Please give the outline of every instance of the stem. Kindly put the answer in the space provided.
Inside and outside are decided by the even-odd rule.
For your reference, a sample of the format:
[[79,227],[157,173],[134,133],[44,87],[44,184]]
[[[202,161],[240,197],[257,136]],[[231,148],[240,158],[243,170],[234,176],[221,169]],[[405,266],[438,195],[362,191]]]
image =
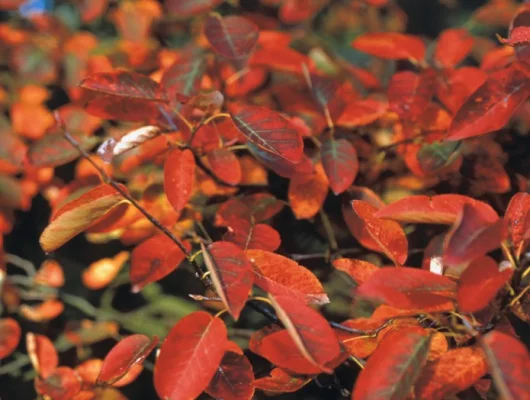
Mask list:
[[509,304],[509,308],[510,307],[517,303],[524,295],[530,291],[530,285],[528,285],[515,297],[512,300]]
[[68,304],[78,309],[87,315],[96,319],[98,312],[97,308],[93,306],[93,305],[83,298],[68,294],[64,293],[60,295],[61,299],[64,303]]
[[232,116],[228,113],[218,113],[216,114],[215,114],[206,119],[202,124],[202,125],[206,125],[212,121],[218,118],[227,117],[225,118],[229,118]]
[[31,277],[35,275],[36,273],[36,269],[34,265],[29,261],[22,258],[13,254],[11,254],[7,253],[6,255],[5,253],[5,259],[6,263],[12,264],[25,271],[27,275]]
[[322,220],[324,227],[328,240],[329,245],[332,252],[335,252],[338,248],[338,246],[336,238],[332,227],[329,219],[326,213],[322,210],[320,212],[320,216]]

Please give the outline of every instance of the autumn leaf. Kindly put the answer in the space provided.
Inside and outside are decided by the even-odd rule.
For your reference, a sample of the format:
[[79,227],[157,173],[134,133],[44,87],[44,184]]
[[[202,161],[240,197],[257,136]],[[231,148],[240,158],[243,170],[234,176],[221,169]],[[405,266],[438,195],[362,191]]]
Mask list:
[[530,95],[530,83],[527,67],[520,63],[513,63],[507,68],[491,73],[484,84],[477,89],[456,112],[446,137],[447,140],[459,140],[480,135],[501,129],[508,121],[518,108]]
[[112,384],[118,381],[134,366],[142,363],[143,361],[156,346],[158,343],[158,337],[151,338],[141,334],[134,334],[123,339],[114,346],[106,356],[104,360],[98,377],[96,383]]
[[439,275],[420,269],[404,267],[400,268],[387,267],[379,269],[370,275],[366,281],[357,289],[356,293],[358,296],[383,302],[390,306],[404,309],[411,308],[421,308],[444,304],[448,301],[455,298],[456,294],[456,283],[447,277]]
[[154,376],[154,384],[159,397],[172,400],[196,398],[205,390],[218,369],[225,351],[227,340],[227,333],[225,325],[220,319],[211,317],[207,312],[198,311],[188,315],[175,324],[162,344],[159,355],[155,363]]
[[321,149],[322,165],[327,176],[332,190],[337,195],[343,192],[353,184],[359,170],[359,164],[356,150],[350,142],[344,139],[330,139],[323,143]]
[[345,273],[351,277],[357,285],[363,284],[370,276],[380,268],[373,264],[364,260],[343,258],[339,258],[332,261],[332,265],[337,269]]
[[215,176],[224,182],[230,185],[235,185],[239,184],[242,178],[242,170],[238,159],[233,152],[224,148],[219,148],[208,152],[206,156],[210,167]]
[[439,36],[435,49],[433,57],[434,61],[443,68],[453,68],[458,64],[464,60],[471,51],[474,43],[474,39],[466,29],[453,28],[444,30]]
[[243,135],[252,143],[258,147],[266,151],[279,156],[293,163],[299,162],[303,151],[303,144],[302,139],[299,133],[288,120],[276,112],[264,107],[252,106],[246,106],[231,116],[236,126]]
[[431,100],[435,91],[435,79],[436,75],[433,69],[426,69],[419,74],[409,71],[399,72],[393,75],[388,87],[388,101],[390,110],[397,113],[402,120],[407,121],[414,121],[420,117],[425,111],[425,107]]
[[231,351],[227,351],[223,357],[216,373],[206,389],[206,393],[215,398],[221,398],[227,400],[249,400],[253,398],[254,392],[254,387],[253,383],[254,377],[252,366],[249,360],[244,355]]
[[503,399],[512,400],[527,398],[530,393],[530,385],[526,376],[527,372],[530,367],[530,354],[525,345],[516,338],[496,330],[494,330],[485,335],[479,342],[484,350],[489,370],[493,377],[494,382],[499,394]]
[[[72,238],[86,229],[93,223],[114,207],[126,201],[118,191],[113,187],[106,184],[102,184],[90,190],[71,202],[60,208],[53,216],[49,224],[41,235],[40,240],[40,244],[44,251],[49,252],[53,251],[60,247]],[[126,189],[122,185],[122,191]]]
[[20,326],[17,321],[12,318],[2,318],[0,321],[0,360],[7,357],[15,350],[19,343],[21,336],[21,330]]
[[280,368],[274,368],[269,375],[255,380],[253,383],[255,388],[266,392],[267,393],[273,394],[292,393],[297,391],[310,382],[310,378],[306,378],[301,376],[294,376],[289,374]]
[[38,393],[49,396],[55,400],[68,400],[72,398],[81,391],[81,380],[74,370],[68,367],[59,367],[50,375],[46,379],[36,378],[35,383],[35,388]]
[[519,258],[525,247],[525,233],[527,229],[526,223],[527,219],[528,211],[530,211],[530,196],[528,193],[520,192],[514,195],[511,199],[506,210],[504,217],[508,227],[508,233],[517,258]]
[[319,212],[323,205],[328,192],[328,188],[329,182],[323,167],[321,163],[315,165],[313,173],[309,174],[302,174],[296,175],[289,181],[288,194],[289,203],[294,214],[297,219],[308,219],[313,217]]
[[251,264],[242,249],[234,244],[229,242],[218,241],[213,243],[207,247],[201,242],[201,247],[204,257],[204,261],[217,292],[223,303],[233,317],[237,320],[244,306],[252,288],[254,277]]
[[210,44],[217,53],[226,58],[236,60],[241,60],[247,57],[256,45],[259,35],[259,29],[253,22],[242,16],[231,16],[223,17],[217,13],[213,13],[206,18],[204,26],[204,33]]
[[187,204],[191,196],[195,180],[195,159],[193,154],[190,149],[181,150],[177,148],[170,150],[164,164],[164,190],[169,201],[177,213],[181,213],[184,208]]
[[418,377],[429,353],[430,335],[420,334],[416,328],[404,328],[388,334],[368,361],[356,382],[352,396],[352,400],[376,399],[403,399],[408,396],[415,381]]
[[59,364],[59,360],[57,352],[53,344],[49,338],[43,335],[35,334],[30,332],[26,334],[26,348],[32,365],[39,376],[45,379],[49,377],[55,370]]
[[309,270],[290,259],[280,255],[265,251],[259,250],[247,250],[245,253],[254,267],[254,274],[255,284],[263,290],[276,296],[281,295],[289,296],[293,299],[297,299],[312,304],[324,304],[330,301],[317,277]]
[[420,61],[424,59],[426,48],[423,42],[417,37],[410,35],[392,32],[387,32],[383,33],[366,33],[356,38],[352,43],[352,48],[380,58],[395,60],[403,59],[407,60]]

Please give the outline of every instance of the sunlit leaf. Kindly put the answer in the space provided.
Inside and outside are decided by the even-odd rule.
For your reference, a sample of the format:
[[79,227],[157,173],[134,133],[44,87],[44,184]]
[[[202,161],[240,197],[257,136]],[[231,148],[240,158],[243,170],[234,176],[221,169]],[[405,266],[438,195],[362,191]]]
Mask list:
[[59,364],[59,360],[57,352],[53,344],[49,338],[43,335],[30,333],[26,333],[26,348],[33,367],[39,376],[45,379],[53,373]]
[[201,246],[205,263],[217,292],[223,303],[233,317],[237,320],[241,311],[244,306],[252,288],[254,277],[252,271],[252,266],[244,252],[241,248],[232,243],[220,241],[212,244],[207,247],[201,242]]
[[347,274],[354,280],[357,285],[361,285],[375,272],[380,268],[369,262],[363,260],[343,258],[335,259],[332,263],[335,268]]
[[65,281],[63,269],[61,265],[57,261],[53,260],[45,260],[41,265],[34,279],[36,283],[47,286],[51,287],[58,288],[63,286]]
[[259,250],[246,250],[246,254],[248,258],[254,266],[254,274],[255,284],[265,291],[274,295],[283,295],[309,303],[318,304],[324,304],[330,301],[317,277],[309,270],[290,259],[270,252]]
[[161,346],[160,353],[155,363],[154,378],[154,384],[159,397],[172,400],[196,398],[205,390],[217,371],[225,351],[227,340],[227,332],[224,323],[219,318],[213,318],[205,312],[198,311],[184,317],[173,327]]
[[289,203],[294,214],[297,219],[306,219],[314,217],[318,213],[322,207],[328,192],[329,181],[324,170],[323,165],[320,163],[315,165],[313,173],[309,174],[301,174],[293,176],[289,182],[288,195]]
[[54,299],[49,299],[39,304],[29,306],[31,305],[24,304],[20,306],[19,311],[22,316],[27,319],[34,322],[44,322],[49,321],[56,318],[63,312],[64,308],[64,304],[60,300]]
[[435,50],[433,57],[436,63],[442,67],[447,68],[452,68],[454,67],[465,59],[472,49],[474,42],[473,37],[464,29],[452,28],[454,29],[446,29],[439,35]]
[[195,159],[193,153],[188,149],[182,150],[175,148],[170,151],[167,156],[164,165],[164,189],[169,201],[177,213],[181,212],[189,201],[195,180]]
[[397,60],[401,59],[419,61],[424,59],[426,48],[421,39],[415,36],[392,32],[387,32],[383,33],[366,33],[356,38],[352,43],[352,47],[357,50],[361,51],[380,58]]
[[429,353],[430,336],[421,334],[414,328],[408,329],[404,328],[388,334],[368,361],[356,382],[352,396],[352,400],[375,399],[403,399],[407,397],[415,381],[418,377]]
[[215,149],[207,153],[207,159],[213,173],[222,181],[230,185],[236,185],[240,183],[242,176],[241,166],[238,159],[233,152],[224,148],[218,148],[220,149]]
[[115,206],[125,201],[119,192],[113,187],[106,184],[102,184],[84,194],[60,208],[53,216],[49,224],[41,235],[40,240],[41,247],[47,252],[54,251],[75,236],[86,229],[93,223]]
[[91,263],[87,269],[83,271],[82,278],[84,285],[90,289],[97,290],[106,286],[116,277],[126,261],[129,259],[129,253],[125,251],[122,251],[112,258],[103,258],[93,263]]

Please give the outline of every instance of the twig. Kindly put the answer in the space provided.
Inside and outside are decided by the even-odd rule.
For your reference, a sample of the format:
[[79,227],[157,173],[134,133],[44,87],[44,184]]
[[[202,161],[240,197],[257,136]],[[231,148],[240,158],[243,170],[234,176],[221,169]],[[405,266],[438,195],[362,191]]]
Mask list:
[[22,258],[13,254],[11,254],[7,253],[6,255],[5,253],[5,260],[8,264],[12,264],[25,271],[27,275],[31,277],[35,275],[36,273],[36,269],[34,265],[29,261]]
[[335,252],[338,248],[338,246],[336,238],[330,221],[326,213],[322,210],[320,210],[320,216],[322,220],[325,231],[328,239],[328,243],[332,252]]

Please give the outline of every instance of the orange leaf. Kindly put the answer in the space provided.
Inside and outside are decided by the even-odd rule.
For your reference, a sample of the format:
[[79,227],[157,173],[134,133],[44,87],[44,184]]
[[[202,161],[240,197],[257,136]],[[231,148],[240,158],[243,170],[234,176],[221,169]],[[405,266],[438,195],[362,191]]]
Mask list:
[[98,290],[107,286],[117,275],[129,257],[129,253],[125,251],[122,251],[112,258],[103,258],[90,264],[88,268],[83,271],[82,278],[84,285],[91,290]]
[[117,205],[126,201],[116,189],[107,184],[103,184],[83,194],[79,197],[63,206],[54,214],[50,223],[45,229],[40,238],[41,247],[47,252],[54,251],[81,232],[87,229],[93,223],[111,209]]
[[173,400],[185,400],[198,397],[206,388],[218,369],[225,351],[227,340],[227,330],[221,319],[213,318],[204,311],[198,311],[185,316],[173,327],[161,346],[160,353],[155,365],[154,374],[154,382],[157,393],[162,398]]
[[255,46],[259,36],[259,29],[254,23],[245,17],[237,16],[231,16],[223,17],[217,13],[213,13],[206,18],[204,25],[204,33],[210,44],[217,53],[226,58],[234,60],[243,60],[248,56]]
[[367,202],[359,200],[354,200],[351,205],[360,225],[359,229],[361,234],[356,238],[362,242],[362,238],[366,232],[372,240],[378,246],[375,249],[371,246],[366,246],[373,250],[381,252],[385,254],[397,265],[401,265],[405,263],[408,255],[408,244],[406,235],[400,225],[394,221],[386,220],[374,217],[378,209]]
[[59,367],[50,375],[46,379],[36,378],[35,383],[36,392],[48,396],[56,400],[70,400],[81,391],[81,380],[74,370],[68,367]]
[[416,61],[421,61],[424,59],[426,48],[423,42],[416,36],[392,32],[387,32],[383,33],[366,33],[356,38],[352,43],[352,48],[380,58],[395,60],[404,59],[410,59]]
[[354,280],[357,285],[361,285],[374,273],[381,268],[369,262],[363,260],[353,259],[341,258],[333,260],[332,265],[337,269],[347,274]]
[[34,278],[35,282],[38,284],[47,286],[55,288],[59,288],[63,286],[65,281],[64,274],[63,270],[61,266],[57,261],[53,260],[45,260],[41,265]]
[[324,304],[330,301],[317,277],[309,270],[290,259],[273,253],[261,250],[246,250],[246,254],[248,258],[254,266],[254,274],[255,284],[263,290],[274,295],[284,295],[313,304]]
[[472,49],[474,42],[473,38],[466,29],[456,29],[445,29],[439,36],[434,53],[433,58],[437,64],[444,68],[452,68],[465,59]]
[[270,394],[279,394],[296,392],[308,383],[310,382],[310,378],[299,377],[291,375],[279,368],[274,368],[269,374],[268,376],[257,379],[254,382],[254,387]]
[[321,162],[315,166],[314,172],[310,174],[299,174],[292,177],[289,183],[288,194],[289,203],[292,209],[294,214],[297,219],[306,219],[311,218],[317,214],[322,207],[328,192],[328,188],[329,182]]
[[49,299],[37,305],[31,306],[24,304],[20,307],[19,311],[22,316],[27,319],[34,322],[42,322],[51,320],[56,318],[62,313],[64,309],[64,305],[61,301],[54,299]]
[[8,356],[15,350],[19,343],[21,336],[21,330],[20,326],[17,321],[12,318],[4,318],[0,320],[0,360]]
[[171,150],[168,154],[164,164],[164,189],[169,201],[177,213],[181,213],[188,202],[191,196],[195,180],[195,159],[193,154],[190,149],[181,150],[177,148]]
[[526,223],[530,208],[530,195],[527,193],[519,192],[512,197],[504,215],[504,219],[506,222],[508,227],[510,239],[517,258],[519,258],[525,247],[525,232],[527,229]]
[[474,385],[487,371],[487,366],[485,356],[481,349],[473,347],[462,348],[451,350],[433,362],[428,363],[423,370],[415,385],[415,393],[417,398],[435,400],[441,400],[449,396],[454,395]]
[[53,344],[49,338],[43,335],[28,333],[26,335],[26,348],[33,367],[39,376],[45,379],[53,373],[59,364],[59,360],[57,352]]

